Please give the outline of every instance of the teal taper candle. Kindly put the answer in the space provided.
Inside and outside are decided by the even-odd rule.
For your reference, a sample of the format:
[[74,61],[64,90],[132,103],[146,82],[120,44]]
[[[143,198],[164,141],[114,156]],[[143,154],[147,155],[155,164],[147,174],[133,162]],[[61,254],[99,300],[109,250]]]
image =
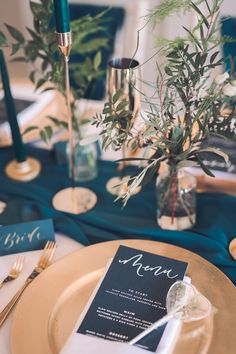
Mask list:
[[70,22],[69,13],[68,0],[54,0],[55,17],[56,23],[56,31],[59,33],[65,33],[70,31]]
[[4,90],[6,109],[10,126],[12,138],[13,146],[15,151],[15,155],[17,162],[22,162],[26,160],[26,156],[23,142],[22,140],[17,118],[14,102],[11,92],[10,86],[7,69],[2,49],[0,49],[0,68],[3,88]]

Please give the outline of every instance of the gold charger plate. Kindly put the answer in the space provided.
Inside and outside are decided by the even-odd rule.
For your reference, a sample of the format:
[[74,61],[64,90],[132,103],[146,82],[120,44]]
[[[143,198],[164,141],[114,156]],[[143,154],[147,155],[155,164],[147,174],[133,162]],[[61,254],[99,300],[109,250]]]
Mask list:
[[11,337],[11,354],[46,354],[59,353],[75,324],[79,316],[103,272],[108,261],[115,253],[119,245],[124,245],[185,261],[189,263],[188,274],[191,278],[193,283],[211,302],[217,310],[215,314],[206,320],[189,324],[184,324],[173,354],[201,354],[205,353],[216,354],[235,354],[235,341],[233,332],[236,327],[236,291],[234,286],[228,278],[214,266],[199,256],[187,250],[168,244],[153,241],[139,240],[120,240],[97,244],[84,248],[63,258],[48,268],[31,284],[22,297],[14,313]]

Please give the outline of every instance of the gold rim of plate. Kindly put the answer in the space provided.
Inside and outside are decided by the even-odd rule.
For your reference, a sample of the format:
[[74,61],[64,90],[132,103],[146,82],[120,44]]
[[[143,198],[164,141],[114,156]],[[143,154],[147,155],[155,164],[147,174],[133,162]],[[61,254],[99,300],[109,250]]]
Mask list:
[[48,268],[33,282],[25,292],[16,308],[14,315],[11,336],[11,354],[54,354],[58,353],[71,333],[78,318],[103,273],[109,259],[113,257],[120,244],[165,256],[185,261],[189,263],[187,274],[191,277],[193,283],[211,302],[216,310],[215,314],[206,320],[183,325],[173,354],[188,354],[191,347],[191,354],[206,353],[210,354],[235,353],[235,339],[232,331],[236,328],[236,304],[235,300],[236,294],[236,289],[229,279],[217,268],[199,256],[187,250],[172,245],[159,242],[144,240],[124,240],[122,241],[112,241],[98,244],[84,248],[63,258]]

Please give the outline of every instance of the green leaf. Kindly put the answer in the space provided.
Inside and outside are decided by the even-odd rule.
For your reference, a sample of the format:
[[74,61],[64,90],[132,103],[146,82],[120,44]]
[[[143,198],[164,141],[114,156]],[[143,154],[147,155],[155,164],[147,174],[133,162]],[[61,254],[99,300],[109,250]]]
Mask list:
[[40,129],[36,126],[31,126],[27,128],[23,131],[22,136],[32,131]]
[[39,134],[40,134],[40,138],[46,143],[48,142],[47,139],[47,135],[45,131],[43,130],[41,130]]
[[37,33],[40,33],[40,21],[38,19],[34,18],[33,23],[34,21],[34,28]]
[[38,89],[46,83],[46,80],[44,79],[39,79],[36,85],[35,89],[37,90]]
[[202,46],[198,39],[195,37],[193,33],[184,26],[182,26],[184,30],[188,33],[193,40],[196,45],[202,50]]
[[110,144],[110,140],[109,136],[107,136],[103,139],[102,144],[102,149],[104,150],[108,149],[107,148]]
[[164,68],[166,74],[169,76],[172,76],[173,74],[171,69],[167,66]]
[[147,185],[145,184],[149,183],[155,174],[158,170],[160,166],[160,163],[158,163],[152,166],[153,167],[148,168],[143,179],[142,180],[140,184],[142,186]]
[[121,89],[119,90],[113,95],[112,99],[114,104],[116,103],[123,94],[123,90]]
[[7,44],[7,39],[4,33],[0,31],[0,47],[6,46],[8,43]]
[[205,63],[208,56],[208,54],[207,53],[203,53],[201,57],[201,65],[202,67]]
[[34,83],[35,83],[35,76],[36,72],[34,71],[32,71],[29,76],[30,80]]
[[41,93],[55,90],[55,87],[48,87],[44,89],[41,91]]
[[175,126],[173,130],[172,139],[174,142],[178,142],[181,137],[183,136],[183,132],[181,128],[177,126]]
[[210,58],[210,64],[212,64],[216,58],[219,53],[219,51],[218,51],[214,53],[213,53]]
[[33,40],[37,43],[41,44],[42,42],[42,40],[40,36],[31,29],[27,27],[26,28],[27,30],[31,36]]
[[205,173],[211,177],[215,177],[215,176],[208,168],[203,162],[199,155],[197,154],[195,154],[195,155],[200,166]]
[[65,128],[66,130],[68,126],[68,124],[64,121],[58,119],[58,118],[48,115],[47,118],[51,120],[56,126],[61,126]]
[[201,53],[197,53],[195,60],[195,68],[198,68],[200,66],[201,62]]
[[26,58],[24,57],[16,57],[12,59],[11,58],[11,62],[26,62]]
[[116,109],[116,113],[117,112],[122,110],[130,103],[124,100],[117,104],[115,111]]
[[208,21],[207,20],[207,19],[196,5],[191,1],[191,4],[194,9],[201,17],[207,28],[209,28],[209,26],[210,26]]
[[12,37],[20,44],[24,44],[25,42],[24,36],[23,36],[19,30],[12,26],[7,24],[4,25],[7,27],[7,28]]
[[99,53],[98,51],[94,58],[94,67],[95,71],[97,71],[101,63],[101,58],[102,60],[101,54],[100,50]]
[[38,16],[41,11],[42,13],[42,5],[34,2],[32,1],[30,1],[30,8],[33,14],[33,15],[37,17]]
[[41,67],[42,71],[44,72],[47,68],[49,64],[50,63],[46,60],[43,60]]
[[173,52],[168,53],[167,58],[178,59],[179,59],[179,56],[177,52],[175,51],[171,51]]
[[198,150],[198,153],[203,152],[207,152],[215,154],[223,158],[227,164],[229,161],[229,156],[224,152],[216,148],[210,147],[204,149]]
[[102,112],[104,114],[112,114],[112,109],[110,108],[104,108]]
[[12,43],[12,47],[11,56],[17,53],[20,48],[20,45],[18,43],[14,43],[13,45]]
[[53,134],[53,130],[51,126],[45,126],[44,129],[47,136],[47,139],[50,140]]

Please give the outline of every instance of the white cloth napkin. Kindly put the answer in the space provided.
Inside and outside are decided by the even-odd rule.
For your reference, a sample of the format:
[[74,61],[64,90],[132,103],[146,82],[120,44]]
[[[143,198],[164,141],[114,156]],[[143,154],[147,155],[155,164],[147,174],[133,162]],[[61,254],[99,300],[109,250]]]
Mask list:
[[[38,260],[42,253],[42,249],[41,251],[34,251],[22,253],[19,253],[25,257],[23,269],[18,278],[4,285],[0,290],[0,312],[15,294],[22,286],[27,278],[31,273],[38,261]],[[61,235],[56,235],[57,247],[53,260],[54,261],[60,258],[65,255],[77,250],[83,246],[73,240]],[[0,353],[5,354],[10,354],[10,334],[12,319],[12,313],[6,320],[0,330]],[[10,255],[0,257],[0,279],[3,280],[9,272],[19,254]]]
[[[94,354],[98,353],[107,354],[142,354],[153,353],[153,352],[123,343],[101,339],[97,337],[90,336],[81,334],[76,332],[92,301],[102,281],[103,277],[102,278],[94,291],[85,308],[82,314],[78,320],[75,326],[74,330],[61,351],[60,354]],[[170,354],[172,353],[180,332],[182,324],[180,320],[175,319],[171,319],[167,324],[159,344],[157,348],[156,353],[161,354]],[[191,283],[191,279],[185,275],[184,279],[187,283]],[[111,261],[109,261],[107,267],[108,268]]]
[[[141,354],[154,353],[140,348],[136,346],[129,345],[125,343],[116,342],[102,339],[78,333],[74,333],[64,347],[60,353],[61,354],[94,354],[98,353],[107,354]],[[179,334],[181,326],[180,320],[172,319],[174,320],[169,321],[158,347],[156,353],[161,354],[171,354]]]

